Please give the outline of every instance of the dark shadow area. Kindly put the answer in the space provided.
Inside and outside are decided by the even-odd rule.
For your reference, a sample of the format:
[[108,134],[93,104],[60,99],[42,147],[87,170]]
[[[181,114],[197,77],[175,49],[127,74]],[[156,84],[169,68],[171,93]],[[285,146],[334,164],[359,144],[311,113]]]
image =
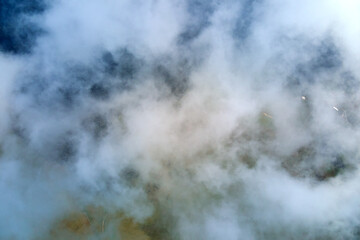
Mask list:
[[44,33],[44,30],[38,26],[29,19],[29,16],[41,14],[45,11],[47,7],[46,3],[42,0],[0,0],[0,50],[7,53],[18,54],[26,54],[31,52],[32,48],[35,44],[37,37]]

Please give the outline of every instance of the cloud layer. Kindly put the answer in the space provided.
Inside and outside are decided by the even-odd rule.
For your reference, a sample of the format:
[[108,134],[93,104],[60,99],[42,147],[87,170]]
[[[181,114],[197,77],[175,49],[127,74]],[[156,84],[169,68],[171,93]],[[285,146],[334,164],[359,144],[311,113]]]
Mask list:
[[359,144],[360,140],[359,83],[360,2],[353,0],[322,0],[318,1],[272,0],[211,1],[193,0],[181,1],[57,0],[44,2],[8,1],[1,3],[0,54],[1,83],[0,90],[0,239],[246,239],[359,239],[360,232]]

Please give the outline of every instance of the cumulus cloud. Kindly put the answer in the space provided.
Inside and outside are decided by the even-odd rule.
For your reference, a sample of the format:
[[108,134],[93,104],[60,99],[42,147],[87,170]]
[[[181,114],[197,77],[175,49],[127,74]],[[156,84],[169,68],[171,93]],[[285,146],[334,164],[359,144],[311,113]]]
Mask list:
[[1,71],[0,104],[0,239],[279,239],[358,239],[360,222],[358,171],[360,131],[359,100],[359,18],[360,2],[353,0],[290,1],[278,0],[205,1],[199,0],[175,1],[156,0],[150,1],[137,0],[75,1],[66,0],[25,2],[20,0],[1,3],[0,67]]

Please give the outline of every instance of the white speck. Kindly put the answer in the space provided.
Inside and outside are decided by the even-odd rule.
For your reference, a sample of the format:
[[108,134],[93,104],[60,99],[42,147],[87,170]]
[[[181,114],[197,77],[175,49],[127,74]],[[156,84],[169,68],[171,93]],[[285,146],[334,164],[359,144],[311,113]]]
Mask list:
[[270,114],[264,113],[263,112],[264,116],[265,116],[269,118],[273,118]]

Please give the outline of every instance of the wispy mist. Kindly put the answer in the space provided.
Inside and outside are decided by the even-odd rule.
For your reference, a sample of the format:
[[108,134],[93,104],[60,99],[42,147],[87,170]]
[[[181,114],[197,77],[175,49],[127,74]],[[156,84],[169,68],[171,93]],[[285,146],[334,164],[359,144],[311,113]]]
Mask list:
[[359,182],[360,104],[360,2],[356,0],[271,0],[208,1],[124,0],[60,0],[18,1],[6,0],[0,2],[0,238],[7,240],[74,239],[226,239],[230,240],[285,239],[360,239],[360,186]]

